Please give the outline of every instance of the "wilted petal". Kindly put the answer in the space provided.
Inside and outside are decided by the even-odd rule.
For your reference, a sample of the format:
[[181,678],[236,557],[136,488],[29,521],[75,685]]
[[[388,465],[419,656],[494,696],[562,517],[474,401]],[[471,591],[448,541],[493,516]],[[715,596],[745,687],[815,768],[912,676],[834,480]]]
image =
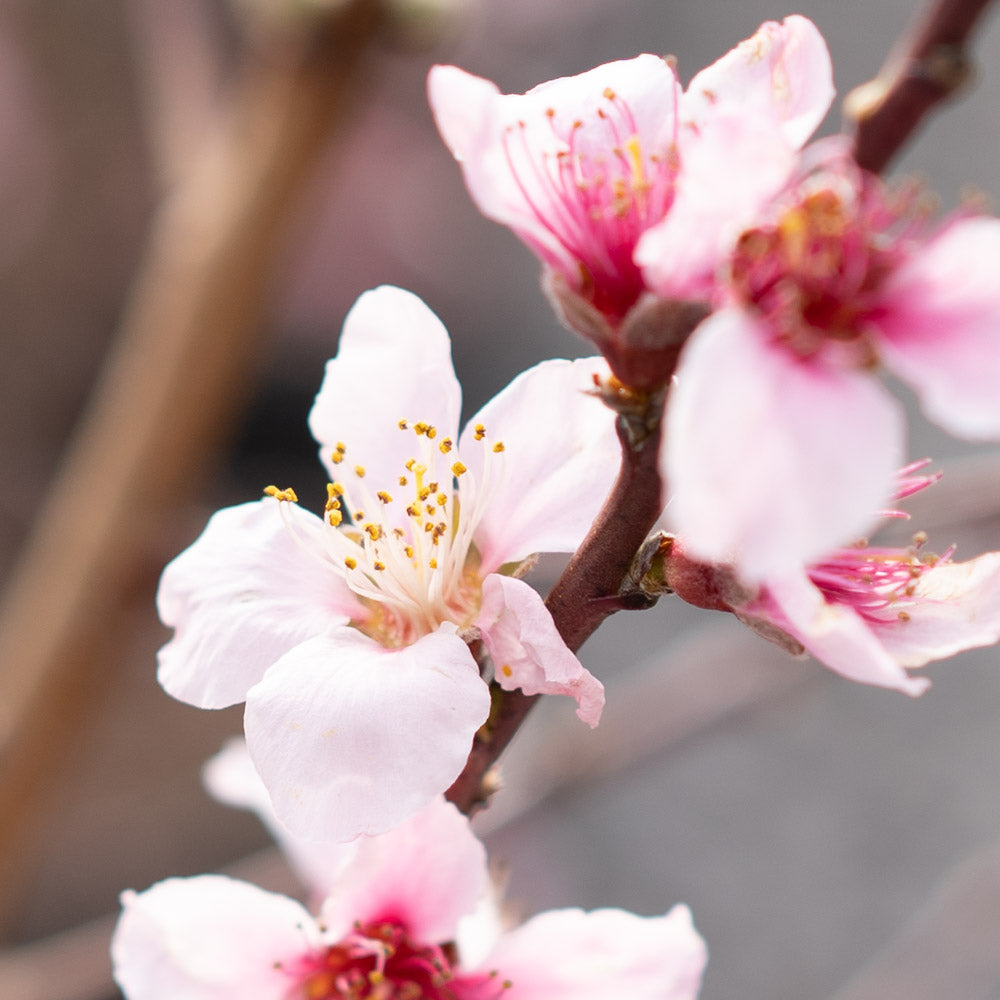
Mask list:
[[424,636],[408,647],[386,650],[354,629],[344,628],[299,646],[279,661],[247,695],[245,729],[251,757],[271,795],[276,814],[295,834],[314,839],[348,840],[360,834],[379,834],[397,825],[447,789],[464,767],[476,731],[489,714],[489,693],[463,640],[443,629]]
[[996,261],[1000,259],[1000,219],[978,218],[954,222],[912,254],[889,277],[880,296],[881,307],[875,320],[885,336],[879,347],[886,365],[915,388],[929,417],[951,432],[967,438],[992,438],[1000,434],[1000,285],[997,281]]
[[156,598],[161,619],[177,633],[159,652],[159,682],[171,696],[203,708],[220,708],[243,701],[247,691],[277,659],[303,641],[345,622],[360,606],[337,573],[318,557],[314,559],[297,544],[293,532],[307,533],[321,526],[318,518],[294,504],[269,499],[217,511],[199,539],[165,568]]
[[767,583],[763,599],[745,609],[750,613],[769,620],[798,640],[816,659],[838,673],[854,681],[899,690],[914,697],[922,694],[931,683],[925,678],[911,678],[865,620],[852,607],[828,602],[802,571]]
[[115,979],[128,1000],[274,1000],[286,1000],[295,985],[294,970],[304,955],[319,944],[314,922],[305,909],[295,901],[222,876],[204,875],[186,879],[174,878],[158,883],[142,893],[128,891],[122,894],[123,912],[118,922],[111,945]]
[[826,115],[835,94],[830,56],[824,40],[815,25],[805,17],[793,15],[780,22],[765,22],[752,37],[744,41],[693,78],[682,99],[682,120],[701,124],[715,114],[738,112],[754,123],[772,122],[780,126],[790,144],[797,148],[803,145]]
[[733,563],[744,578],[756,581],[793,570],[864,533],[892,495],[902,450],[903,422],[897,403],[873,380],[861,373],[834,370],[799,358],[769,341],[766,324],[735,308],[716,312],[697,329],[684,351],[668,403],[663,458],[669,500],[667,514],[691,555],[708,562]]
[[[594,388],[594,375],[607,377],[608,367],[600,358],[546,361],[521,374],[471,419],[462,436],[459,449],[477,483],[483,485],[482,513],[474,537],[482,559],[482,573],[490,573],[504,563],[519,561],[534,553],[574,551],[586,535],[616,477],[621,460],[612,411],[587,391]],[[476,426],[482,424],[490,438],[502,440],[503,452],[495,453],[473,445]]]
[[437,798],[401,825],[380,836],[361,838],[352,845],[356,850],[351,864],[332,887],[322,910],[323,921],[336,933],[350,928],[355,921],[365,924],[389,921],[402,925],[413,939],[429,942],[452,941],[460,919],[472,913],[488,889],[489,879],[485,849],[472,832],[468,820],[451,804]]
[[592,727],[598,724],[604,704],[604,690],[600,682],[584,668],[575,655],[567,648],[539,594],[521,580],[495,574],[487,577],[483,584],[483,604],[476,622],[495,666],[495,680],[506,690],[520,689],[527,694],[561,694],[575,698],[578,703],[577,715]]
[[904,666],[919,667],[930,661],[948,657],[964,650],[993,644],[1000,640],[1000,553],[992,552],[962,563],[948,562],[926,569],[913,584],[913,593],[899,604],[905,612],[905,618],[895,618],[884,623],[872,622],[871,627],[892,657]]
[[699,991],[707,954],[705,943],[694,929],[688,908],[678,905],[665,916],[645,918],[613,908],[587,912],[577,909],[557,910],[540,914],[501,938],[487,962],[512,984],[503,994],[509,1000],[607,1000],[616,996],[632,1000],[694,1000]]
[[[440,436],[456,437],[462,394],[454,373],[448,333],[436,315],[415,294],[387,285],[362,294],[346,318],[337,356],[327,363],[325,377],[308,420],[311,432],[320,444],[320,456],[332,479],[344,481],[356,493],[361,492],[355,467],[360,464],[376,490],[394,484],[405,461],[415,453],[413,435],[399,429],[399,420],[422,421],[435,426]],[[331,462],[331,453],[339,443],[346,446],[342,462]]]

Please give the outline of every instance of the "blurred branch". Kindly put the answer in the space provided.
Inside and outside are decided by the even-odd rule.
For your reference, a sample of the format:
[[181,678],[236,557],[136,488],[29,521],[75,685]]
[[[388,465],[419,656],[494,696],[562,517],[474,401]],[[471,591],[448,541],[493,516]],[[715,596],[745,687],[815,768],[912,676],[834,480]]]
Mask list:
[[359,57],[378,25],[378,4],[361,0],[249,54],[220,127],[156,218],[115,345],[59,473],[38,512],[33,532],[0,607],[0,925],[31,871],[31,859],[21,853],[51,777],[71,754],[82,705],[99,695],[113,662],[121,608],[135,591],[148,601],[156,568],[155,539],[175,509],[192,494],[233,419],[257,368],[256,334],[283,223],[338,121],[352,104],[348,88]]
[[933,107],[962,88],[971,76],[971,66],[965,43],[991,0],[936,0],[895,47],[875,79],[852,90],[846,97],[843,105],[845,116],[855,123],[854,156],[862,168],[881,173]]

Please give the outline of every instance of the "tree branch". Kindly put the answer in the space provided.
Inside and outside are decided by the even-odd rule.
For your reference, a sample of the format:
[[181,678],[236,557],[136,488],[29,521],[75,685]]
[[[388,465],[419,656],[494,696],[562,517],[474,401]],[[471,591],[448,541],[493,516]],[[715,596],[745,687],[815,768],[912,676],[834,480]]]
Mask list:
[[933,107],[962,88],[971,75],[971,64],[965,48],[966,41],[991,0],[936,0],[894,48],[876,78],[852,90],[844,100],[844,115],[855,122],[854,157],[862,168],[881,173]]

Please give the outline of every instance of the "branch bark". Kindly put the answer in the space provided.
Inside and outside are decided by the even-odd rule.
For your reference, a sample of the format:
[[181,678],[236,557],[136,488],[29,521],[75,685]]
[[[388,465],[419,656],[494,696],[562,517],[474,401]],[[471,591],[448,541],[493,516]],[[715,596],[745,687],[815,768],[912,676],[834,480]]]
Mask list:
[[895,47],[875,79],[852,90],[844,100],[845,117],[855,122],[853,156],[862,167],[876,173],[882,172],[931,110],[966,84],[971,74],[971,65],[965,43],[992,0],[936,0]]

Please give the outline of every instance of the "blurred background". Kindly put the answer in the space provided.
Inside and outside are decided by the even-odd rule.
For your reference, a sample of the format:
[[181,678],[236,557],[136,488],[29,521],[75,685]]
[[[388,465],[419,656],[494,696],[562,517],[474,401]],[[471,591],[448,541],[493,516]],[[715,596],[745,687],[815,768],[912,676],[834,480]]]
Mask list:
[[[216,507],[258,497],[266,484],[293,485],[307,507],[326,496],[305,419],[346,312],[362,290],[387,282],[417,291],[449,327],[468,414],[534,361],[590,352],[553,317],[538,286],[538,264],[510,233],[477,214],[425,106],[424,79],[432,62],[454,62],[511,92],[643,51],[675,54],[683,82],[760,25],[794,11],[757,0],[479,0],[446,25],[385,27],[358,15],[304,48],[293,18],[277,24],[278,0],[229,4],[219,0],[0,0],[0,469],[0,574],[9,587],[0,669],[0,996],[5,1000],[105,1000],[113,996],[105,947],[120,889],[228,866],[254,854],[244,872],[292,889],[256,820],[213,803],[200,788],[200,765],[242,726],[240,708],[209,714],[174,702],[155,685],[155,651],[169,635],[156,620],[153,599],[159,568],[193,539]],[[687,901],[711,951],[703,998],[1000,998],[1000,654],[989,648],[929,669],[935,686],[920,700],[851,684],[809,662],[792,661],[728,620],[663,600],[653,611],[615,617],[583,648],[583,662],[609,685],[609,715],[595,735],[578,730],[568,705],[543,704],[510,754],[506,790],[478,822],[523,914],[558,906],[619,906],[654,915]],[[970,186],[991,200],[1000,190],[1000,27],[989,19],[975,41],[975,85],[930,121],[895,169],[921,175],[950,208]],[[909,506],[936,549],[958,542],[958,559],[1000,547],[1000,453],[949,439],[914,416],[911,457],[934,456],[946,479]],[[873,76],[918,6],[905,0],[810,0],[793,9],[814,19],[831,47],[839,95]],[[537,579],[543,588],[559,567],[545,562]],[[835,107],[824,130],[841,125]]]

